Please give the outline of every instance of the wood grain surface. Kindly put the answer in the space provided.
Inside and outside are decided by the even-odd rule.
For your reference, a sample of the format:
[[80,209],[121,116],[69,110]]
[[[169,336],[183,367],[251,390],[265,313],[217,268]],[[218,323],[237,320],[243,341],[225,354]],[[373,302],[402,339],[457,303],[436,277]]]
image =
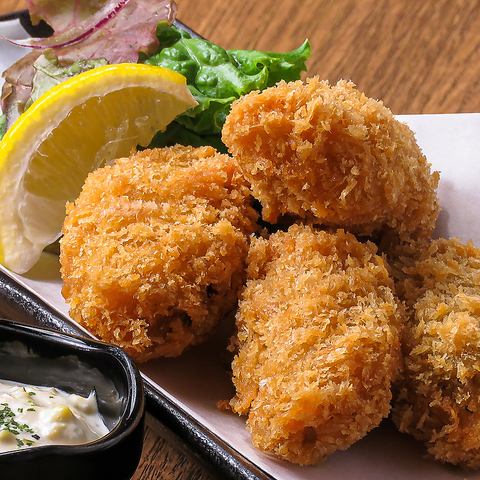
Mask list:
[[[381,99],[396,113],[435,113],[480,112],[480,0],[228,0],[178,0],[178,16],[182,21],[207,38],[227,48],[254,48],[280,51],[297,47],[307,36],[312,44],[313,52],[308,72],[333,81],[343,78],[353,80],[367,95]],[[143,458],[134,480],[172,479],[209,479],[214,477],[184,449],[156,429],[147,428]],[[0,0],[0,14],[24,8],[25,0]]]

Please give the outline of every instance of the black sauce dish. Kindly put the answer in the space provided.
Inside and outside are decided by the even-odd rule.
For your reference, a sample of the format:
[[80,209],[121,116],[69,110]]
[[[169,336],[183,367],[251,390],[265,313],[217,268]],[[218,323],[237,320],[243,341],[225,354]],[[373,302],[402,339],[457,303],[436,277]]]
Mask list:
[[110,432],[96,441],[87,444],[68,446],[41,446],[0,453],[0,479],[5,480],[41,479],[58,480],[130,479],[139,463],[143,445],[144,417],[144,393],[140,374],[128,356],[119,348],[95,341],[61,334],[0,319],[0,379],[41,386],[52,386],[68,392],[86,396],[95,388],[100,414]]

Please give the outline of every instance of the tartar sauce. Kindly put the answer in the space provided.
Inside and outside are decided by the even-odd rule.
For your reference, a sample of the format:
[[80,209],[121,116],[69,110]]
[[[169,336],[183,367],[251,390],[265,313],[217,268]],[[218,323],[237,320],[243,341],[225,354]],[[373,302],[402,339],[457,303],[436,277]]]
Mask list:
[[89,443],[107,434],[109,430],[105,425],[99,413],[94,391],[87,398],[51,387],[42,387],[16,383],[8,381],[0,381],[0,453],[22,448],[49,445],[71,445]]

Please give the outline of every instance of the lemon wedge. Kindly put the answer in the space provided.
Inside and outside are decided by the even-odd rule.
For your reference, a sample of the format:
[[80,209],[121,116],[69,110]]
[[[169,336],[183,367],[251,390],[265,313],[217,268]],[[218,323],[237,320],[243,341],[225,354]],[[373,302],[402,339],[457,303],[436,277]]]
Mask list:
[[156,132],[164,129],[176,116],[197,104],[182,75],[161,67],[138,64],[117,64],[103,66],[80,74],[54,87],[37,100],[9,129],[0,144],[0,263],[17,273],[25,273],[36,263],[45,247],[59,238],[65,215],[65,203],[77,198],[88,173],[113,159],[129,155],[137,145],[147,146]]

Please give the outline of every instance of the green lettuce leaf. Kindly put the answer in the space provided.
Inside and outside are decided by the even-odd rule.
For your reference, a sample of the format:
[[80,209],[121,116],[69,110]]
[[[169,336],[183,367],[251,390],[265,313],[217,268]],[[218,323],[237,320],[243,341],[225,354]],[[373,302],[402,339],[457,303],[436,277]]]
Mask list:
[[306,61],[309,57],[311,53],[311,47],[307,40],[296,49],[289,52],[283,53],[266,52],[251,50],[229,50],[229,55],[242,70],[244,72],[249,75],[254,75],[258,73],[260,69],[266,69],[268,72],[268,79],[267,86],[273,86],[281,80],[290,81],[298,80],[302,71],[306,71]]
[[[189,88],[198,102],[198,106],[176,118],[175,122],[183,127],[182,133],[185,138],[185,129],[201,136],[210,135],[219,136],[233,101],[254,90],[261,90],[274,85],[282,79],[288,81],[299,79],[302,72],[306,70],[305,63],[311,52],[310,45],[307,40],[298,48],[289,52],[282,53],[242,50],[226,50],[206,40],[191,37],[189,33],[161,21],[157,28],[157,34],[162,49],[154,55],[143,59],[145,63],[169,68],[178,72],[186,77]],[[157,141],[161,140],[157,134]]]
[[[187,78],[188,87],[198,102],[198,106],[184,113],[164,132],[158,133],[150,146],[165,146],[177,143],[196,146],[211,145],[222,151],[227,151],[221,140],[221,131],[233,101],[254,90],[261,90],[274,85],[281,80],[291,81],[300,78],[301,73],[307,69],[305,63],[311,54],[308,40],[296,49],[285,53],[266,52],[251,50],[226,50],[206,40],[191,37],[189,33],[164,21],[158,24],[156,32],[161,48],[157,53],[149,57],[142,55],[141,61],[148,64],[166,67],[179,72]],[[35,58],[28,88],[23,103],[25,110],[47,90],[70,77],[87,70],[106,64],[107,60],[99,58],[80,60],[76,62],[59,60],[53,50],[46,50]],[[5,116],[0,116],[0,140],[6,129]]]

